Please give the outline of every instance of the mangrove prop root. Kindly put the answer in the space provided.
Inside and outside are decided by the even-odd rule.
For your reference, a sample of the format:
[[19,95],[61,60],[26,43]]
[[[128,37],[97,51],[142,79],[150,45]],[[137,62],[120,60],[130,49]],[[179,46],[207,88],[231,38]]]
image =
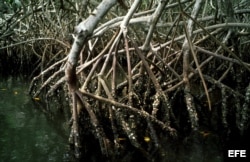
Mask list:
[[[191,1],[185,0],[172,3],[168,1],[151,1],[152,4],[135,0],[127,12],[115,13],[121,9],[109,10],[116,4],[117,0],[104,0],[98,4],[89,6],[97,6],[89,16],[76,27],[76,31],[70,52],[68,52],[69,45],[57,39],[40,39],[24,42],[32,47],[32,51],[38,59],[42,61],[35,70],[41,70],[40,74],[33,78],[28,92],[36,99],[45,96],[48,103],[63,92],[69,96],[68,102],[72,109],[72,120],[71,137],[77,156],[81,145],[85,143],[81,135],[81,126],[87,123],[81,123],[80,107],[86,113],[91,124],[90,130],[99,142],[99,147],[103,155],[118,154],[123,145],[121,136],[125,136],[131,145],[138,150],[147,158],[158,149],[162,149],[160,139],[167,134],[174,137],[178,134],[177,130],[181,129],[180,134],[187,126],[190,130],[198,130],[205,117],[209,121],[214,120],[226,129],[230,129],[233,122],[243,135],[249,127],[249,104],[250,88],[248,79],[250,66],[248,53],[249,45],[249,14],[247,10],[237,9],[229,15],[220,12],[220,19],[215,15],[205,15],[209,13],[214,13],[214,9],[207,8],[203,5],[202,0]],[[5,49],[14,48],[24,51],[24,47],[17,43],[0,48]],[[1,37],[1,42],[13,42],[8,39],[3,39],[8,34],[7,29]],[[19,23],[15,16],[11,20],[16,20],[9,25],[13,29]],[[60,24],[58,18],[54,23],[52,17],[48,19],[53,24]],[[65,54],[70,53],[66,56],[61,56],[61,50],[65,50]],[[38,46],[42,41],[47,41],[42,47]],[[64,26],[56,25],[54,31]],[[214,123],[206,122],[206,126],[210,126]],[[47,54],[54,52],[54,57]],[[28,12],[24,15],[28,16],[32,12]],[[54,48],[60,43],[60,48]],[[142,140],[145,135],[147,141]],[[244,21],[238,20],[240,16]],[[238,9],[239,4],[234,4]],[[142,10],[145,6],[149,9]],[[244,14],[243,18],[238,14]],[[182,9],[183,5],[188,7]],[[230,10],[234,10],[231,5]],[[36,12],[41,11],[37,8]],[[234,121],[230,120],[231,116]]]

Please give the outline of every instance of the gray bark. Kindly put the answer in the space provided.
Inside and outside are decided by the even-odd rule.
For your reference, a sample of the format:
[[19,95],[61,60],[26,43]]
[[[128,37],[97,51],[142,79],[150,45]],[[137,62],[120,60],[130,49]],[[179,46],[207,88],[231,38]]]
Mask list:
[[110,9],[112,7],[116,4],[117,0],[103,0],[91,14],[86,20],[82,22],[75,28],[77,36],[76,37],[70,52],[68,62],[73,65],[71,66],[76,66],[79,56],[81,50],[83,45],[87,40],[88,36],[90,36],[93,32],[97,25],[100,21],[106,14]]

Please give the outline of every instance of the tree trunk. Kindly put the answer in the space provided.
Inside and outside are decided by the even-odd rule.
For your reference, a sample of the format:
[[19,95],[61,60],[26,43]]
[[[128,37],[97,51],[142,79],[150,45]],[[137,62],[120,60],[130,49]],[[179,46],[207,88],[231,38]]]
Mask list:
[[78,61],[79,56],[84,45],[88,40],[89,35],[90,36],[97,25],[103,17],[108,12],[110,8],[116,4],[116,0],[103,0],[85,21],[81,22],[76,28],[76,35],[74,39],[74,42],[70,51],[68,59],[65,70],[65,77],[68,84],[69,92],[71,93],[73,104],[72,116],[73,122],[71,133],[71,137],[72,137],[75,149],[75,154],[78,158],[80,155],[79,149],[80,145],[80,140],[78,124],[78,119],[79,113],[77,110],[79,106],[76,102],[81,102],[77,96],[76,93],[78,90],[77,83],[76,68]]

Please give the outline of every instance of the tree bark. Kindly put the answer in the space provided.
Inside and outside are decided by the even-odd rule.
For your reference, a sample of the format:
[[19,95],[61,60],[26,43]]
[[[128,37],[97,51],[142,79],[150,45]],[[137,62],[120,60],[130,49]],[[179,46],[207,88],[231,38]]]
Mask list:
[[116,0],[103,0],[91,14],[86,20],[82,22],[75,28],[76,30],[76,36],[75,36],[73,44],[69,54],[65,70],[65,78],[67,82],[70,94],[71,94],[73,103],[72,114],[73,123],[71,132],[71,136],[74,141],[72,141],[74,144],[75,150],[75,154],[78,158],[80,156],[79,147],[80,140],[78,122],[78,117],[79,113],[77,110],[79,106],[75,103],[77,102],[81,102],[77,96],[76,93],[78,91],[77,82],[76,68],[78,61],[83,45],[87,42],[88,38],[93,32],[97,25],[104,16],[110,9],[110,8],[116,4]]
[[[189,77],[188,77],[190,73],[190,65],[191,51],[188,40],[189,41],[191,41],[187,38],[192,38],[193,31],[194,27],[194,23],[192,19],[189,19],[187,25],[186,33],[186,37],[183,44],[182,48],[183,54],[183,78],[185,89],[184,87],[184,92],[186,103],[187,108],[189,115],[191,123],[191,127],[193,130],[197,130],[198,126],[198,118],[194,103],[193,98],[193,97],[190,92],[191,87],[190,86]],[[194,19],[196,19],[198,15],[203,0],[196,0],[191,16]]]

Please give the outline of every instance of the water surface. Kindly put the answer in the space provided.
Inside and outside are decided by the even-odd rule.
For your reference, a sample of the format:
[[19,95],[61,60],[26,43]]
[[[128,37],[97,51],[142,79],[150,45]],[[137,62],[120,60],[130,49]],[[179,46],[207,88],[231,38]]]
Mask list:
[[[0,79],[0,162],[21,162],[19,161],[28,162],[57,162],[68,161],[69,157],[68,158],[67,133],[67,128],[62,127],[63,124],[56,124],[55,119],[51,119],[41,111],[41,107],[34,103],[27,94],[28,84],[24,79],[16,78],[11,78],[7,79]],[[59,122],[63,117],[58,117]]]

